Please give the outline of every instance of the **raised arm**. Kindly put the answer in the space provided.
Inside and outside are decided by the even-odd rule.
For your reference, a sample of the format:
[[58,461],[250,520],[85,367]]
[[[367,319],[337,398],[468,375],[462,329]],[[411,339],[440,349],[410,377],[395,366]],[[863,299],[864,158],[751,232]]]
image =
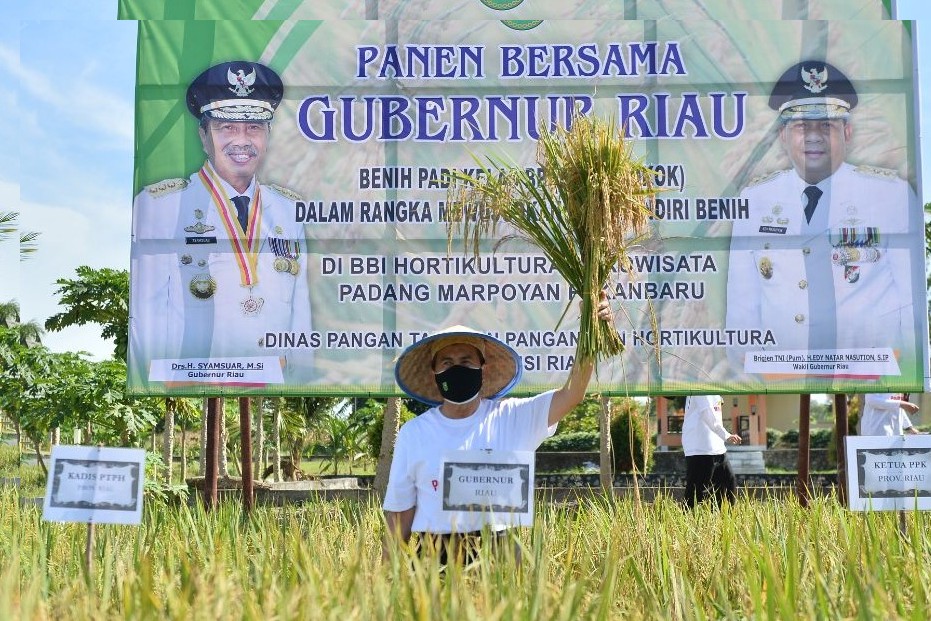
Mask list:
[[569,376],[565,385],[554,393],[551,401],[548,418],[548,425],[552,426],[556,424],[584,399],[593,371],[594,366],[591,360],[580,364],[574,363]]

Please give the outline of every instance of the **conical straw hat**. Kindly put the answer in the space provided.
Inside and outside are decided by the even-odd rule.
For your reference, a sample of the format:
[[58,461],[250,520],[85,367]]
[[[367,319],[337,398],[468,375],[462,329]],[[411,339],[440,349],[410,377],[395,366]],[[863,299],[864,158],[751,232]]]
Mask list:
[[443,402],[443,398],[436,384],[432,367],[433,358],[438,351],[452,344],[467,344],[476,347],[482,354],[485,360],[481,396],[485,398],[495,398],[503,396],[517,384],[522,374],[520,358],[516,351],[498,339],[464,326],[458,325],[438,331],[411,345],[398,358],[395,368],[395,377],[398,385],[407,395],[435,407]]

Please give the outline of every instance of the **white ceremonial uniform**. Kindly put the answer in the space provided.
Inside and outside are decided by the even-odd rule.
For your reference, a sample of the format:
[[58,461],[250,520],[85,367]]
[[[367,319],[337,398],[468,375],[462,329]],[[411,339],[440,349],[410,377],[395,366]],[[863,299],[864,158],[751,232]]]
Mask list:
[[[266,333],[310,333],[311,325],[306,249],[302,224],[294,222],[294,194],[282,188],[252,182],[245,195],[254,200],[257,190],[261,197],[255,226],[254,267],[247,276],[243,268],[249,262],[248,251],[236,253],[238,229],[235,207],[231,209],[232,221],[218,209],[206,179],[210,178],[229,198],[240,194],[214,173],[208,162],[203,169],[186,180],[174,179],[149,186],[138,195],[134,203],[131,305],[131,367],[148,379],[147,368],[153,359],[168,359],[273,356],[286,360],[285,372],[293,375],[297,366],[293,352],[279,347],[280,339],[267,348]],[[308,349],[297,353],[303,358],[310,355]]]
[[726,323],[728,329],[771,330],[777,343],[770,350],[809,350],[877,347],[914,348],[916,328],[913,313],[913,273],[907,233],[918,230],[922,211],[910,186],[889,170],[843,164],[832,176],[817,185],[823,192],[810,223],[806,222],[804,212],[806,183],[793,169],[774,173],[744,189],[740,196],[749,200],[749,218],[734,223],[729,258]]

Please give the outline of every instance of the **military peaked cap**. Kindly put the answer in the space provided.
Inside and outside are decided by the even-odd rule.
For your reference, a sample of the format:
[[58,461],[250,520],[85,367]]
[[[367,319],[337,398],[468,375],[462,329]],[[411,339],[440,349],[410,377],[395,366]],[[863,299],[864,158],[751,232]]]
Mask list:
[[261,64],[245,61],[231,61],[212,66],[194,79],[187,90],[187,107],[196,118],[207,117],[220,120],[245,121],[270,121],[283,96],[283,85],[278,73]]
[[787,69],[775,84],[769,100],[769,106],[778,111],[782,120],[810,120],[840,118],[848,118],[850,110],[856,106],[858,101],[857,94],[850,80],[839,70],[829,63],[818,60],[805,60]]

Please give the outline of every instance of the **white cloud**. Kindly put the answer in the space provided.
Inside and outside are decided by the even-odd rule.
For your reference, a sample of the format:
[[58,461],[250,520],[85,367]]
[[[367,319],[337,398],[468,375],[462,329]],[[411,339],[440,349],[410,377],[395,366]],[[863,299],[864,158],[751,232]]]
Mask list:
[[[72,120],[86,131],[95,131],[107,136],[111,136],[122,142],[132,142],[134,134],[133,122],[134,114],[133,102],[119,97],[118,93],[106,90],[97,82],[79,78],[93,71],[94,61],[82,67],[76,67],[76,78],[65,85],[55,82],[45,75],[28,69],[23,65],[19,53],[0,45],[0,66],[7,68],[8,80],[13,79],[20,89],[21,101],[29,100],[41,102],[51,107],[54,114]],[[67,92],[62,87],[67,85]]]
[[[76,204],[68,208],[52,205],[24,201],[20,204],[22,228],[41,232],[38,251],[34,257],[21,264],[22,281],[19,301],[23,318],[43,323],[49,316],[62,311],[57,302],[55,280],[62,278],[75,278],[75,268],[81,265],[126,269],[129,261],[129,215],[122,218],[103,217],[94,204]],[[111,357],[113,344],[101,339],[99,326],[88,325],[46,335],[43,341],[53,351],[88,351],[97,359]]]

